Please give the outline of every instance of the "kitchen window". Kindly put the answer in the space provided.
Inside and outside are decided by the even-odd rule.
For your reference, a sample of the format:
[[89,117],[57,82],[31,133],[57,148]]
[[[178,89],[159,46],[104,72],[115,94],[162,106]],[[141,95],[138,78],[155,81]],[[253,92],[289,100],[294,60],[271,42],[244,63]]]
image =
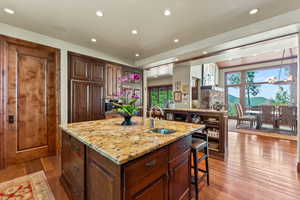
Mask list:
[[149,94],[149,105],[150,107],[154,106],[158,106],[162,108],[166,108],[169,107],[169,104],[173,104],[173,93],[172,86],[170,85],[166,86],[160,86],[150,87],[148,88]]

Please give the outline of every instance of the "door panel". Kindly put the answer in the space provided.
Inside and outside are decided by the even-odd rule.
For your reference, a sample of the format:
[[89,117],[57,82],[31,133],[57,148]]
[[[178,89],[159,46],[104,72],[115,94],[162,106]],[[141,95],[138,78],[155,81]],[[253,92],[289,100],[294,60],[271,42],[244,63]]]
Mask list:
[[18,89],[17,90],[18,94],[17,101],[17,123],[18,125],[17,130],[18,140],[17,138],[18,151],[20,151],[28,149],[47,145],[47,109],[46,102],[47,90],[45,90],[46,82],[47,58],[42,58],[25,55],[18,55],[18,62],[17,83],[27,83],[25,84],[17,84]]
[[6,145],[5,154],[5,160],[7,165],[26,161],[54,154],[56,149],[56,128],[57,124],[56,111],[56,75],[55,50],[46,48],[41,48],[37,45],[33,47],[20,46],[8,43],[7,46],[8,72],[7,82],[8,87],[7,98],[7,109],[6,111],[8,120],[6,126],[6,132],[5,141]]
[[104,101],[103,96],[104,98],[104,89],[102,84],[90,84],[90,114],[91,112],[90,120],[96,120],[103,119],[104,117],[103,112],[104,114]]
[[89,84],[85,82],[77,81],[71,81],[71,86],[72,94],[71,92],[72,102],[72,111],[71,122],[73,123],[75,122],[88,121],[90,117],[89,118],[88,112],[89,114]]

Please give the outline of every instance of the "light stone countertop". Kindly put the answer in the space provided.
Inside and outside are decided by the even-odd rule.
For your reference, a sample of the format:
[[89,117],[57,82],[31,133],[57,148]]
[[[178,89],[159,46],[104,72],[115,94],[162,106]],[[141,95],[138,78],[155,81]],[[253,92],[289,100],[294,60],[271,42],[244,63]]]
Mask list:
[[203,125],[180,122],[160,120],[155,120],[155,128],[166,128],[175,130],[177,132],[167,135],[156,133],[150,131],[150,121],[141,117],[133,117],[132,120],[137,125],[129,126],[121,126],[120,124],[123,120],[123,118],[117,118],[93,121],[83,122],[61,125],[62,130],[63,130],[107,158],[119,165],[123,164],[176,141],[185,136],[189,135],[193,132],[204,126]]

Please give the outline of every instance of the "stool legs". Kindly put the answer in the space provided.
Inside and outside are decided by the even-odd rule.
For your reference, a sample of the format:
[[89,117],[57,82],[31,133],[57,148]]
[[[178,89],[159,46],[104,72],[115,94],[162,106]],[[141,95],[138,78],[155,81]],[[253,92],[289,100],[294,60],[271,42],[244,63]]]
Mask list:
[[208,155],[208,148],[205,148],[206,154],[205,162],[206,164],[206,171],[207,181],[207,185],[209,185],[209,170]]
[[195,194],[196,200],[199,200],[199,189],[198,185],[199,177],[199,171],[204,172],[206,176],[207,180],[207,185],[209,185],[210,184],[209,173],[208,153],[208,149],[207,146],[204,150],[205,162],[205,170],[199,169],[198,166],[198,162],[203,159],[199,159],[198,157],[198,153],[200,153],[195,149],[192,150],[193,164],[194,178],[195,190]]
[[198,172],[199,174],[198,169],[198,151],[194,150],[193,152],[193,156],[194,168],[193,166],[194,172],[194,176],[195,188],[195,192],[196,200],[200,199],[199,198],[199,194],[198,181]]

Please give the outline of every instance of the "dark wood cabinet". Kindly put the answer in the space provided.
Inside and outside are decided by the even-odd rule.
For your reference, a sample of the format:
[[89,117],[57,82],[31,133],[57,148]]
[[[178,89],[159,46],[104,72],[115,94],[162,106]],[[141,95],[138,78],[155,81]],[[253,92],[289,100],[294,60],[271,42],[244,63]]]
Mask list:
[[168,179],[167,181],[168,173],[168,148],[164,148],[157,152],[152,153],[149,155],[134,162],[129,163],[129,164],[124,166],[124,177],[126,190],[125,191],[126,200],[145,199],[152,197],[149,199],[167,200],[168,196]]
[[170,199],[182,200],[186,200],[190,199],[190,169],[190,159],[189,154],[190,156],[190,150],[187,150],[185,153],[181,154],[169,163],[169,174],[170,178],[169,185],[169,193]]
[[107,98],[111,98],[116,97],[119,92],[121,92],[122,89],[121,80],[120,80],[122,76],[122,67],[120,66],[109,64],[107,64],[106,67],[106,78],[107,76],[106,83],[106,96]]
[[88,121],[90,117],[89,116],[89,83],[81,81],[72,80],[71,83],[71,114],[72,112],[71,118],[71,122],[75,122]]
[[71,83],[71,91],[72,89],[71,96],[72,100],[71,109],[71,122],[77,122],[88,121],[92,120],[103,119],[105,118],[104,111],[104,88],[102,84],[92,83],[82,81],[78,81],[72,80]]
[[89,111],[90,115],[89,121],[90,120],[104,119],[105,118],[104,97],[104,89],[103,84],[90,84],[89,87],[89,102],[90,106],[89,106],[91,110]]
[[105,74],[105,65],[103,61],[84,56],[80,56],[76,54],[70,53],[69,56],[69,67],[70,71],[69,78],[69,117],[68,121],[72,123],[75,122],[80,122],[84,121],[104,119],[105,117],[104,100],[105,96],[104,92]]
[[90,68],[91,72],[90,79],[91,81],[100,82],[104,82],[105,68],[105,64],[101,62],[97,63],[90,63]]
[[84,170],[85,150],[85,146],[81,143],[72,137],[63,132],[62,137],[62,148],[61,159],[65,162],[62,162],[62,176],[63,182],[69,189],[69,194],[73,200],[84,200],[84,194],[85,196],[84,187],[84,176],[85,168]]
[[105,157],[101,156],[93,150],[87,148],[86,171],[86,194],[87,200],[115,200],[122,199],[120,190],[121,184],[121,166],[115,165],[109,160]]
[[[178,141],[164,147],[141,157],[123,164],[119,165],[113,162],[87,146],[83,148],[84,144],[78,145],[79,142],[65,133],[63,133],[62,152],[62,178],[67,184],[64,184],[68,193],[75,193],[70,197],[75,200],[82,199],[81,192],[85,192],[85,199],[90,200],[146,200],[150,199],[161,200],[185,200],[190,199],[190,154],[191,136],[186,136]],[[73,183],[70,185],[67,183]]]
[[89,76],[88,65],[89,63],[85,60],[77,56],[73,56],[69,59],[70,65],[70,75],[71,79],[82,80],[89,80]]
[[126,199],[131,200],[149,200],[153,199],[158,200],[168,200],[167,185],[168,185],[167,176],[165,175],[156,180],[148,186],[135,194],[132,196],[127,197]]

